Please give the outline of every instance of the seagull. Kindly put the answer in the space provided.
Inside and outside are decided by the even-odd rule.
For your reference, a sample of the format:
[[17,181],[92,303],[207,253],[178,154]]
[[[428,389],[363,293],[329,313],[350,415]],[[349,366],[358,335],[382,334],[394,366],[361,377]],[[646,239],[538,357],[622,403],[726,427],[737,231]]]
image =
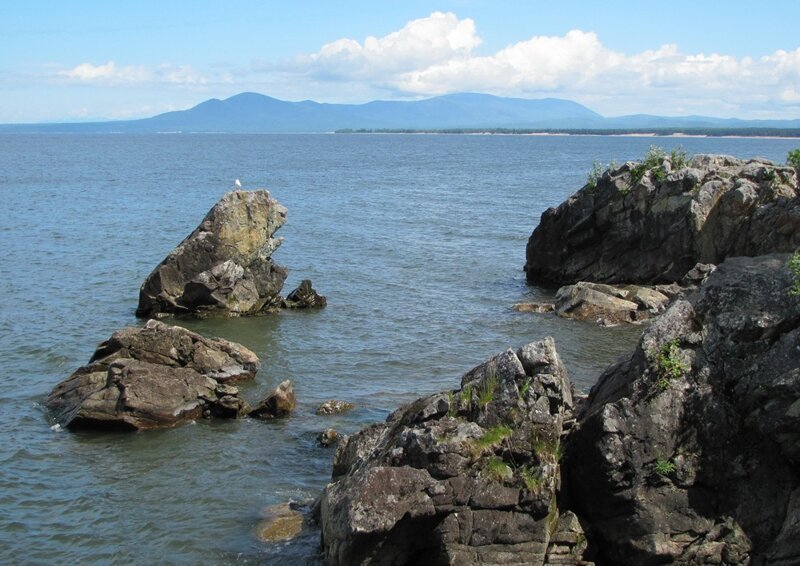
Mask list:
[[239,179],[235,179],[235,180],[234,184],[236,189],[241,189],[242,187],[242,185]]

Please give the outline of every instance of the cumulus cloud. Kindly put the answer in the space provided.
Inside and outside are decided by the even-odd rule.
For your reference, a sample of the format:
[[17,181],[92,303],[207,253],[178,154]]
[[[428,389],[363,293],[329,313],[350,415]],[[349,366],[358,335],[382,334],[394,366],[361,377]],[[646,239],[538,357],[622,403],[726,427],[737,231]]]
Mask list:
[[[665,113],[687,110],[711,112],[726,109],[733,113],[746,113],[751,103],[773,103],[782,108],[798,102],[796,85],[800,83],[800,51],[779,51],[760,58],[738,57],[716,53],[684,53],[674,44],[659,46],[637,53],[627,54],[607,48],[595,32],[572,30],[562,36],[535,36],[510,45],[494,53],[478,53],[482,40],[472,19],[460,19],[453,13],[436,12],[427,17],[411,21],[401,29],[382,37],[368,37],[362,41],[343,38],[325,45],[315,53],[300,57],[282,69],[285,75],[307,83],[344,82],[383,91],[391,95],[426,96],[465,91],[477,91],[509,96],[559,96],[598,103],[600,112],[619,113],[647,111]],[[625,99],[628,108],[616,103]]]
[[481,39],[477,36],[474,21],[468,18],[461,20],[453,13],[435,12],[428,17],[411,21],[400,30],[379,38],[369,36],[361,43],[352,39],[344,38],[325,45],[316,53],[299,59],[299,64],[308,68],[316,75],[347,80],[354,78],[383,78],[405,73],[440,63],[468,58],[473,49],[481,44]]

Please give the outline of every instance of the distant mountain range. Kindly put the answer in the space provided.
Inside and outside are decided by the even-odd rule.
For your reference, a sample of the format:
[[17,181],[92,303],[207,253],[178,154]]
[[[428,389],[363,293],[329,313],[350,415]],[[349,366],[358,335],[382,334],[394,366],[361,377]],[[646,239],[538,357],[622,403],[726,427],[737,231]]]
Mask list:
[[255,93],[242,93],[223,100],[211,99],[187,110],[170,112],[139,120],[53,124],[14,124],[0,125],[0,132],[148,133],[171,132],[198,133],[285,133],[328,132],[342,130],[469,130],[492,129],[555,130],[636,130],[677,128],[696,129],[799,129],[800,120],[753,120],[723,119],[700,116],[672,117],[637,115],[607,118],[574,101],[553,98],[537,99],[506,98],[483,94],[468,93],[447,95],[416,101],[376,101],[364,104],[327,104],[310,101],[290,102]]

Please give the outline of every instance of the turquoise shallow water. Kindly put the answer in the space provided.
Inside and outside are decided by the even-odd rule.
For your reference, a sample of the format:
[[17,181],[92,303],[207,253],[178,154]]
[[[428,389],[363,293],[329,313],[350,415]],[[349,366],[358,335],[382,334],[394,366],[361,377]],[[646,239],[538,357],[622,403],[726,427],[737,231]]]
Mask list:
[[[314,497],[329,477],[332,452],[315,446],[315,434],[329,426],[350,433],[420,395],[458,386],[460,374],[495,352],[552,335],[578,388],[588,389],[601,370],[635,342],[638,328],[602,329],[553,317],[513,312],[512,303],[545,297],[550,291],[524,285],[524,246],[542,211],[580,187],[593,161],[622,161],[642,156],[653,139],[629,137],[314,135],[97,135],[4,135],[0,137],[0,239],[3,249],[0,291],[0,560],[4,563],[306,563],[313,560],[316,534],[287,545],[269,546],[253,535],[264,506]],[[141,280],[191,230],[237,177],[248,188],[266,187],[290,212],[275,259],[291,270],[286,292],[307,276],[330,301],[326,310],[247,319],[180,322],[194,330],[242,342],[260,355],[264,368],[243,394],[254,402],[283,379],[293,379],[300,404],[296,415],[282,422],[201,422],[171,430],[136,434],[55,433],[40,403],[56,383],[88,360],[96,345],[122,326],[140,324],[133,316]],[[681,143],[689,152],[728,153],[742,157],[762,156],[781,161],[799,140],[658,139],[665,148]],[[313,415],[316,405],[328,398],[344,398],[356,404],[354,412],[336,418]]]

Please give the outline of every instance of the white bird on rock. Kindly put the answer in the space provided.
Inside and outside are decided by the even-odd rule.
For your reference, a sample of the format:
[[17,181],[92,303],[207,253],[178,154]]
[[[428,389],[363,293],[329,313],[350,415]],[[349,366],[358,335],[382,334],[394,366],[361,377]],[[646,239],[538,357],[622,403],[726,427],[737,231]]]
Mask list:
[[235,179],[234,185],[237,190],[242,188],[242,185],[239,179]]

